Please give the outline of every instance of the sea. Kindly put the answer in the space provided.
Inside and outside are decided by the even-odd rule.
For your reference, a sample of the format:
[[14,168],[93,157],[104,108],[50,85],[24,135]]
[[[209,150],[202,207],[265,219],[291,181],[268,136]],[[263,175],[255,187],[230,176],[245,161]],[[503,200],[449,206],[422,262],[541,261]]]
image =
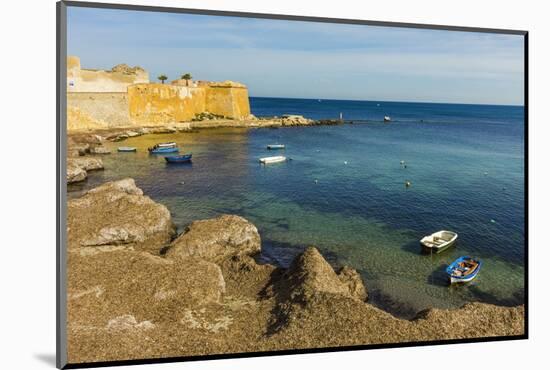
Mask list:
[[[191,133],[148,135],[128,139],[123,143],[107,143],[114,153],[103,156],[105,171],[90,172],[88,181],[68,187],[69,199],[106,181],[132,177],[148,196],[168,207],[179,230],[195,220],[209,218],[225,213],[243,216],[257,226],[262,239],[262,251],[257,261],[285,267],[307,246],[316,246],[335,269],[348,264],[362,275],[368,291],[368,301],[398,317],[411,318],[425,308],[455,308],[476,301],[508,306],[524,303],[525,265],[525,127],[523,106],[511,106],[271,98],[250,98],[251,112],[258,117],[298,114],[315,119],[344,119],[344,125],[279,128],[231,128],[198,130]],[[484,262],[477,279],[467,285],[449,286],[445,272],[446,266],[463,254],[479,258]],[[162,141],[175,141],[187,152],[193,152],[193,162],[187,165],[168,165],[161,156],[148,155],[146,148]],[[459,235],[456,245],[439,254],[422,254],[419,241],[422,237],[442,229],[455,231]],[[288,162],[261,166],[258,158],[278,154],[288,157]],[[116,153],[117,145],[138,147],[138,153]],[[287,149],[269,152],[266,145],[284,143]],[[392,122],[384,123],[383,116],[391,116]]]

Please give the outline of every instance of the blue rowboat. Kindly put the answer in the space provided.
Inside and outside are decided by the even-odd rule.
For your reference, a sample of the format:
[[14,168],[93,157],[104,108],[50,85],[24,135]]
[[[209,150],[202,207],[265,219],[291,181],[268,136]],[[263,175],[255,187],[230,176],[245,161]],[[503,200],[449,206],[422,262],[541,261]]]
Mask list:
[[118,152],[136,152],[137,150],[137,148],[135,147],[119,147],[117,148]]
[[185,155],[169,156],[164,157],[167,163],[186,163],[191,161],[192,155],[193,154],[183,154]]
[[480,270],[482,265],[482,261],[468,256],[461,256],[447,267],[446,272],[449,277],[451,284],[456,283],[462,283],[472,281],[478,274]]
[[148,149],[151,154],[160,154],[171,153],[175,153],[179,152],[179,148],[177,147],[153,147]]

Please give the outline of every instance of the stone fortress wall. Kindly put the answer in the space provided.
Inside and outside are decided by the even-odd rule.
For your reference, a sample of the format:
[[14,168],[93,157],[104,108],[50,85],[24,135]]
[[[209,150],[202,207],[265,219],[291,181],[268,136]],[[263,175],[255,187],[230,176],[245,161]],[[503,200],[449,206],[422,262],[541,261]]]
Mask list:
[[141,126],[154,126],[191,121],[198,114],[207,113],[233,120],[244,120],[250,116],[248,91],[245,85],[231,81],[219,82],[176,80],[169,84],[150,83],[148,73],[140,67],[130,67],[125,64],[119,64],[108,71],[100,70],[82,69],[79,57],[69,56],[67,60],[67,80],[68,130],[73,131],[107,128]]

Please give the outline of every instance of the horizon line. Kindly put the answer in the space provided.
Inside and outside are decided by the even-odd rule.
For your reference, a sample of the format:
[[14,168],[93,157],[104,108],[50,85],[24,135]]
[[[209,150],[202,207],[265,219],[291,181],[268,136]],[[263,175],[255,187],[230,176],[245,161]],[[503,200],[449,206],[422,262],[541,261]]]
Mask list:
[[448,102],[441,102],[419,101],[413,101],[391,100],[375,100],[353,99],[346,99],[324,98],[320,97],[316,98],[290,97],[270,96],[249,96],[249,98],[256,98],[279,99],[284,99],[307,100],[317,100],[340,101],[369,102],[396,103],[423,104],[436,104],[459,105],[470,105],[493,106],[498,106],[521,107],[525,107],[525,103],[521,104],[513,104],[491,103],[470,103]]

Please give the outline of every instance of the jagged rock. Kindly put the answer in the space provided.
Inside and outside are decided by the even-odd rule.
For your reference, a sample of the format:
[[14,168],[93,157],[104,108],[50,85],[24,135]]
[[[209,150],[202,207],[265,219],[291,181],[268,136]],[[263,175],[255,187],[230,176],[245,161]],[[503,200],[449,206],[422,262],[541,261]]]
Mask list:
[[419,312],[413,321],[427,336],[434,337],[441,336],[447,338],[469,338],[482,336],[505,335],[512,335],[523,332],[524,306],[510,307],[504,307],[481,303],[469,303],[458,309],[436,309],[432,308]]
[[142,135],[141,133],[133,131],[127,131],[126,134],[128,137],[134,137]]
[[79,166],[86,171],[104,169],[103,162],[100,158],[88,157],[78,157],[76,158],[69,158],[67,161],[68,164]]
[[220,261],[228,257],[239,255],[252,255],[261,251],[261,241],[257,228],[251,223],[242,217],[233,215],[223,215],[213,219],[197,221],[193,222],[186,228],[185,232],[172,242],[167,252],[167,257],[173,258],[186,257],[198,257],[212,261]]
[[146,71],[142,68],[138,66],[131,67],[128,65],[124,63],[112,67],[111,71],[113,72],[117,72],[129,75],[133,75],[144,72]]
[[73,183],[82,181],[86,179],[87,178],[87,174],[86,170],[74,163],[70,161],[68,161],[67,166],[67,172],[66,176],[67,180],[67,183]]
[[157,134],[174,133],[178,131],[174,128],[168,127],[164,127],[160,126],[162,127],[154,127],[148,128],[148,133],[153,134]]
[[341,282],[347,286],[349,294],[353,297],[366,302],[368,295],[367,290],[364,284],[360,274],[354,269],[348,266],[344,266],[338,273],[338,277]]
[[88,153],[89,153],[90,149],[90,144],[84,143],[70,143],[67,148],[68,156],[83,156]]
[[133,179],[126,179],[118,181],[109,182],[89,191],[82,197],[69,201],[68,208],[69,248],[75,248],[123,245],[136,250],[146,250],[156,254],[160,253],[160,249],[168,243],[176,232],[169,211],[165,206],[155,202],[148,197],[143,195],[142,189],[137,188]]
[[90,151],[91,154],[110,154],[111,152],[109,149],[102,145],[94,145],[96,146],[91,146],[89,151]]
[[293,126],[306,125],[310,125],[314,123],[314,121],[310,119],[308,119],[300,115],[283,115],[281,119],[281,124],[284,126]]
[[288,283],[288,289],[290,293],[291,299],[297,298],[302,299],[306,296],[310,296],[316,293],[321,292],[344,295],[357,299],[363,300],[366,295],[364,286],[358,273],[354,270],[348,267],[341,271],[341,275],[337,275],[331,266],[323,257],[315,247],[308,247],[303,253],[296,257],[285,274],[285,279]]

